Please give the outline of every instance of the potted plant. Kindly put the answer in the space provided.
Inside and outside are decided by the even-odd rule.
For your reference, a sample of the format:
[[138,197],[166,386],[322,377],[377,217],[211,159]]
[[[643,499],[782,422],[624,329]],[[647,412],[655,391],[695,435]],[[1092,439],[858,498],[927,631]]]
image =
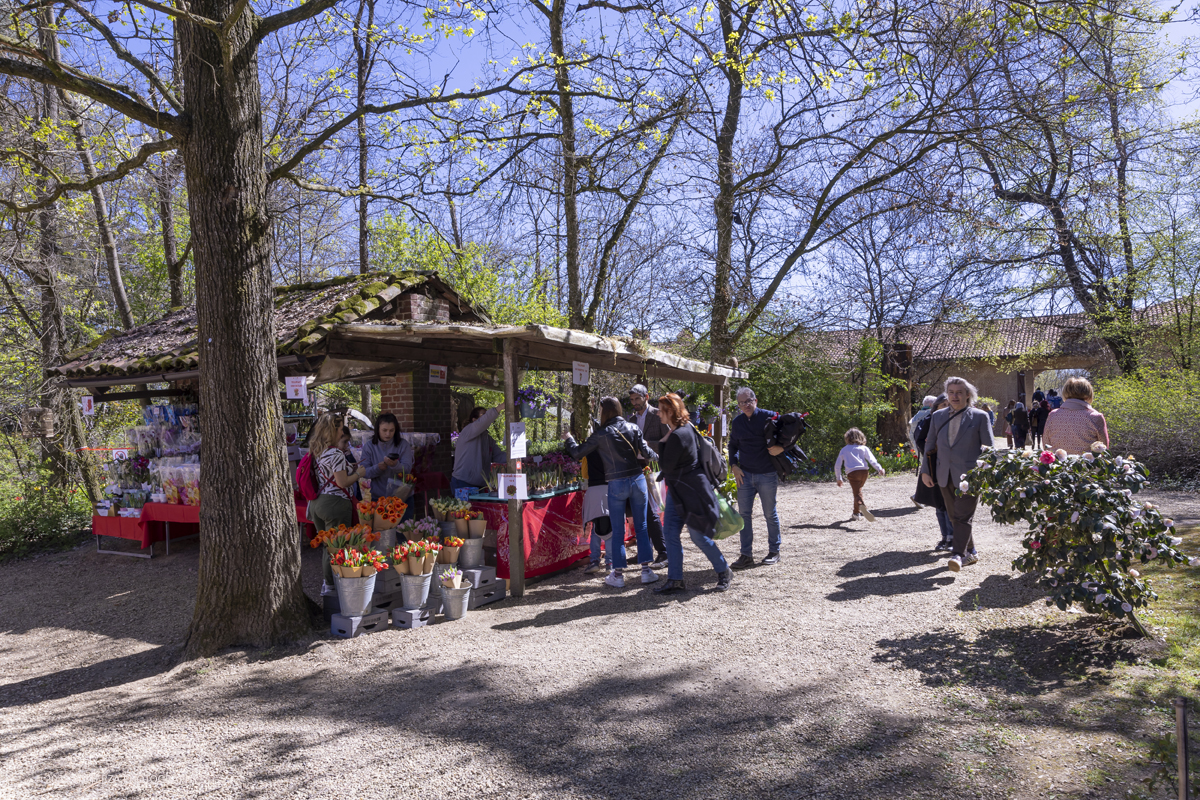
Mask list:
[[423,575],[426,571],[424,567],[427,550],[427,543],[423,540],[419,540],[409,543],[407,557],[408,568],[411,575]]
[[425,557],[422,574],[432,572],[434,565],[438,561],[440,553],[443,547],[436,539],[431,541],[427,539],[424,543],[425,547]]
[[397,545],[391,550],[390,557],[392,568],[400,575],[405,575],[410,574],[407,560],[410,546],[406,543]]
[[443,548],[440,554],[439,563],[447,563],[452,564],[457,562],[459,551],[464,543],[464,539],[452,536],[443,538]]
[[432,537],[436,537],[438,533],[438,524],[431,518],[427,517],[420,520],[408,520],[401,523],[397,529],[398,533],[402,535],[409,541],[414,541],[422,539],[428,539]]
[[523,419],[538,419],[543,418],[551,403],[555,398],[540,388],[534,387],[525,387],[516,391],[514,399],[519,406],[520,414]]

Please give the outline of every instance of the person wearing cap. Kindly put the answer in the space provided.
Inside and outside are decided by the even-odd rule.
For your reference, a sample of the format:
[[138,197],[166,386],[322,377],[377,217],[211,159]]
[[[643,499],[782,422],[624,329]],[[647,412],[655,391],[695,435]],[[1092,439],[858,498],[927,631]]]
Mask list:
[[[638,426],[646,443],[654,452],[656,456],[661,453],[662,441],[669,434],[669,429],[661,420],[659,409],[651,406],[648,402],[648,388],[640,383],[633,386],[629,392],[629,399],[633,409],[628,421]],[[666,547],[660,515],[662,511],[658,496],[650,491],[647,518],[648,533],[656,554],[652,566],[659,569],[667,564]],[[652,481],[657,476],[651,476]]]

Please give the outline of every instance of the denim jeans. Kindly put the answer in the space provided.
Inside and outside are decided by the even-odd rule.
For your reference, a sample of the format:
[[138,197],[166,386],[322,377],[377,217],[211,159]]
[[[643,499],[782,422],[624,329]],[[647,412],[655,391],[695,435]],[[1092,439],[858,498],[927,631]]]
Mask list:
[[935,511],[943,542],[948,543],[952,543],[953,539],[953,528],[948,515],[946,509],[938,507]]
[[[668,562],[667,579],[672,580],[683,580],[683,554],[681,534],[684,523],[669,492],[664,502],[664,519],[663,530]],[[720,575],[729,569],[728,564],[715,541],[694,527],[688,526],[689,534],[693,542],[710,561],[715,571]]]
[[[611,534],[611,524],[607,518],[601,518],[592,521],[590,541],[590,563],[597,566],[600,562],[601,554],[602,536]],[[612,544],[611,537],[604,553],[605,567],[611,567],[612,559]]]
[[648,503],[646,481],[644,474],[633,477],[608,480],[608,504],[613,533],[611,548],[614,569],[624,569],[627,565],[624,541],[626,501],[628,501],[635,530],[639,556],[648,557],[646,563],[652,560],[653,549],[648,535],[647,520],[647,509]]
[[778,485],[778,477],[776,473],[754,473],[744,472],[742,481],[737,494],[738,509],[743,519],[743,526],[740,536],[741,554],[749,556],[753,554],[753,529],[751,521],[754,500],[756,493],[761,500],[762,512],[766,522],[768,538],[768,552],[778,553],[781,545],[781,535],[780,522],[776,508],[776,497]]

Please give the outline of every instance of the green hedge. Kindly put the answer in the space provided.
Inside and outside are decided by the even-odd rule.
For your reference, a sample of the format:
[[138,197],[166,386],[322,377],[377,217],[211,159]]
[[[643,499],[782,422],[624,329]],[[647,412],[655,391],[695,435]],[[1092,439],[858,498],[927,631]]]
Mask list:
[[13,483],[4,485],[0,499],[0,562],[23,557],[38,551],[65,549],[76,545],[90,534],[92,508],[86,496],[80,489],[58,490],[39,483]]
[[1096,381],[1094,407],[1106,416],[1112,450],[1123,454],[1130,454],[1147,465],[1155,478],[1195,479],[1200,476],[1200,373],[1176,371],[1139,377],[1126,376]]

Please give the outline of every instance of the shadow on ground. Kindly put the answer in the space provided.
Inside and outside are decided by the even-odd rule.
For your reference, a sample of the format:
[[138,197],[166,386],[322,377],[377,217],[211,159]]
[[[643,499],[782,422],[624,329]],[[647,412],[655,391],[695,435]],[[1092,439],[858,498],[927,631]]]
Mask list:
[[1111,668],[1121,663],[1134,663],[1138,657],[1138,646],[1129,640],[1098,636],[1094,619],[1084,618],[1071,623],[1048,626],[1022,626],[984,630],[973,640],[958,631],[939,630],[904,638],[879,640],[880,653],[873,658],[878,662],[895,664],[921,673],[923,682],[929,685],[962,684],[979,689],[996,689],[1023,694],[1038,693],[1076,683],[1094,670]]

